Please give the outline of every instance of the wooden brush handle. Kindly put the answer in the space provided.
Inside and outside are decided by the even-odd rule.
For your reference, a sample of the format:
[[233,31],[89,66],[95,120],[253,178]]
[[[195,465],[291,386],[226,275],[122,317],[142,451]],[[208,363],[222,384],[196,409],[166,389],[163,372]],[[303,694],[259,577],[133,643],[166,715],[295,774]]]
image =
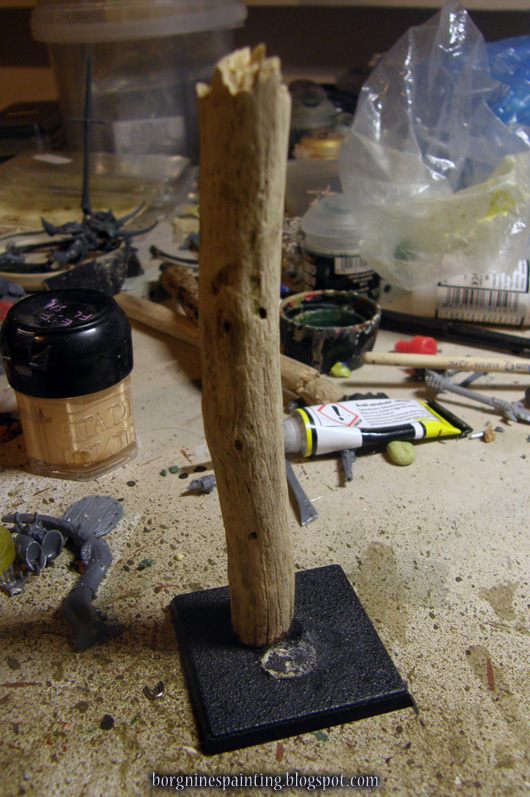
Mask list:
[[363,362],[367,364],[384,365],[390,365],[422,369],[472,371],[517,373],[530,374],[530,362],[526,359],[516,359],[494,358],[487,356],[471,356],[445,355],[437,354],[431,355],[411,353],[383,352],[366,352],[363,356]]

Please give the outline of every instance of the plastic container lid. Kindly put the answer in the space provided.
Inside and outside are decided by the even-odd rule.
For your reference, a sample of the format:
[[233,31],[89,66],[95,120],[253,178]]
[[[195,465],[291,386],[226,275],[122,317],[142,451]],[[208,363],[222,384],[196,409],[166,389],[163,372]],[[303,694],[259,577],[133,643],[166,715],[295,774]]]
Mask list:
[[303,217],[301,223],[301,228],[304,235],[304,245],[306,249],[327,255],[354,254],[358,253],[359,243],[359,235],[354,217],[343,194],[338,193],[327,195],[310,207]]
[[17,391],[29,396],[44,398],[67,398],[90,394],[111,387],[124,379],[132,371],[133,361],[131,331],[127,316],[112,297],[100,291],[85,289],[66,289],[33,294],[20,300],[9,309],[1,330],[0,345],[9,383]]
[[32,38],[49,43],[95,43],[164,37],[238,27],[246,19],[247,11],[245,4],[236,0],[85,0],[81,1],[65,0],[47,0],[33,10],[31,17]]

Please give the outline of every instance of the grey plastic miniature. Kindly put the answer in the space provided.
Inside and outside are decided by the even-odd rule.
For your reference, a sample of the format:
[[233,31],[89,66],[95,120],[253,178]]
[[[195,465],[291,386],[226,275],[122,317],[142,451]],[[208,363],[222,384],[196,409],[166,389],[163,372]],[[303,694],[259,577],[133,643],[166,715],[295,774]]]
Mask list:
[[191,481],[187,489],[187,492],[195,492],[203,494],[209,494],[213,489],[216,485],[216,479],[214,474],[208,474]]
[[64,545],[64,538],[57,528],[47,529],[38,521],[36,514],[31,521],[24,525],[19,521],[15,523],[15,531],[19,532],[15,538],[15,548],[18,555],[29,570],[38,573],[51,561],[59,555]]
[[46,556],[40,544],[31,536],[20,532],[15,538],[15,548],[16,552],[28,569],[33,572],[40,572],[46,564]]
[[309,499],[299,482],[295,474],[290,461],[286,457],[285,462],[288,485],[296,501],[300,515],[300,525],[304,526],[318,518],[318,512]]
[[346,449],[341,452],[341,463],[344,474],[345,480],[349,482],[353,480],[353,472],[352,467],[357,458],[356,454],[354,449]]
[[507,420],[530,422],[530,410],[526,408],[522,402],[510,402],[494,397],[489,397],[475,391],[454,383],[449,378],[427,368],[425,372],[425,380],[428,387],[435,393],[446,391],[454,393],[484,404],[491,406]]
[[27,581],[28,575],[29,574],[21,572],[15,573],[12,563],[8,568],[3,570],[0,576],[0,588],[4,589],[10,596],[18,594],[22,591]]
[[62,610],[74,640],[77,649],[84,650],[105,638],[111,633],[92,604],[92,600],[112,561],[112,557],[108,544],[101,538],[113,529],[122,517],[122,505],[110,496],[88,496],[76,502],[59,518],[34,513],[30,514],[16,513],[2,517],[4,523],[14,523],[16,528],[22,528],[23,524],[39,524],[44,532],[41,540],[46,540],[48,531],[55,530],[72,543],[85,568],[84,573],[63,602]]

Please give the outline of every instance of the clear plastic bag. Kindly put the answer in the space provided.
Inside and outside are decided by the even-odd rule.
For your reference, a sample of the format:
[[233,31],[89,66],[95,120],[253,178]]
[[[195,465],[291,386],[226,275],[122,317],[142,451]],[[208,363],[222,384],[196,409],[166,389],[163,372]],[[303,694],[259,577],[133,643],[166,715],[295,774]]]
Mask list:
[[449,2],[426,24],[411,28],[378,63],[362,90],[354,120],[339,156],[339,173],[344,191],[361,230],[361,255],[385,279],[408,290],[466,272],[511,271],[524,251],[530,234],[530,129],[520,124],[505,124],[487,104],[499,83],[491,77],[484,39],[459,2]]

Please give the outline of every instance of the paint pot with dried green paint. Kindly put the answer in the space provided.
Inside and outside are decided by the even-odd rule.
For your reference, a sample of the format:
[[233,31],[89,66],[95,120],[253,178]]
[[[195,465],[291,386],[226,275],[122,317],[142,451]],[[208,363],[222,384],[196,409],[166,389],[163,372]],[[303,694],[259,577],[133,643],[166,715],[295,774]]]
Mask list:
[[313,367],[322,373],[327,373],[337,361],[343,363],[352,370],[362,365],[362,354],[372,349],[375,341],[381,318],[381,308],[372,300],[353,291],[322,290],[306,292],[289,296],[280,303],[280,335],[284,354]]

